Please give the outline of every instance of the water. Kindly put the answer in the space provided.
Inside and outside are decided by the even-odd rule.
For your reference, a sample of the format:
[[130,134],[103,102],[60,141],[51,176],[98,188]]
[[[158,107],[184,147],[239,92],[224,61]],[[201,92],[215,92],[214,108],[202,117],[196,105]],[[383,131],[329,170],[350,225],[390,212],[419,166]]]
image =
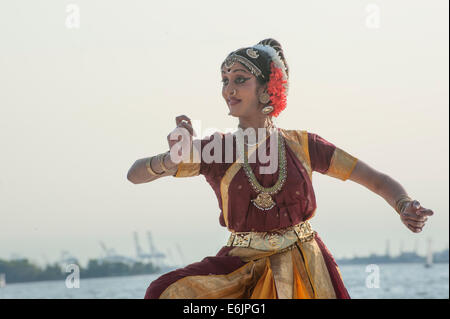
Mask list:
[[[449,298],[449,264],[436,264],[429,268],[425,268],[423,264],[381,264],[371,268],[366,265],[344,265],[340,267],[342,277],[351,297],[361,299],[384,299],[388,298],[401,299],[426,299],[430,298],[437,299]],[[159,277],[160,273],[151,275],[145,275],[122,277],[80,279],[80,288],[66,288],[65,281],[54,281],[27,283],[7,284],[5,288],[0,288],[0,299],[9,299],[22,298],[26,299],[41,298],[52,298],[121,299],[142,299],[150,282]]]
[[[372,266],[368,265],[346,265],[340,267],[341,272],[344,282],[351,297],[361,299],[438,299],[449,298],[449,264],[435,264],[431,267],[427,268],[422,264],[416,264],[407,263],[403,264],[381,264]],[[378,281],[375,279],[378,272]]]

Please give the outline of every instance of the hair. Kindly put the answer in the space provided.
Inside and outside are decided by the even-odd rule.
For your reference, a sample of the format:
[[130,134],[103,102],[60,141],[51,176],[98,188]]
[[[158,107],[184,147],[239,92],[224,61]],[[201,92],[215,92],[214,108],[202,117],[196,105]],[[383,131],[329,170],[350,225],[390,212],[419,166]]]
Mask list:
[[[286,73],[289,78],[289,69],[281,44],[276,40],[272,38],[268,38],[258,42],[257,44],[268,45],[275,49],[283,62],[286,68]],[[262,85],[266,84],[269,80],[270,79],[263,79],[259,78],[257,79],[259,84]],[[268,65],[268,69],[270,70],[270,65]],[[270,61],[267,62],[270,64]]]

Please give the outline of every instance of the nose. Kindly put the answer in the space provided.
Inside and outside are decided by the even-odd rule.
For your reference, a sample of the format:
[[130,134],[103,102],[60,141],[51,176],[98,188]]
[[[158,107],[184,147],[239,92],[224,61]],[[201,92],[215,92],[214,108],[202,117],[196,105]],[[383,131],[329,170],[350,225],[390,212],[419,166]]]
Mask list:
[[226,86],[228,87],[225,90],[225,97],[228,98],[235,96],[236,96],[237,91],[234,87],[230,86]]
[[233,78],[227,78],[227,83],[223,85],[223,93],[228,97],[233,91],[236,87],[236,85],[232,79]]

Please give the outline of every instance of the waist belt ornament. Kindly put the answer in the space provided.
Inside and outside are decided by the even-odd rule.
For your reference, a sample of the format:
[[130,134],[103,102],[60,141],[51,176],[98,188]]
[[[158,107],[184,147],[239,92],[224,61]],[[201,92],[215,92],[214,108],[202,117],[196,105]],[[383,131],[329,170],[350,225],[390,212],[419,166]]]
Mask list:
[[232,232],[226,246],[255,248],[254,249],[270,251],[283,249],[288,247],[298,241],[303,242],[309,241],[314,238],[316,232],[312,230],[310,223],[306,221],[297,225],[276,231],[268,232]]

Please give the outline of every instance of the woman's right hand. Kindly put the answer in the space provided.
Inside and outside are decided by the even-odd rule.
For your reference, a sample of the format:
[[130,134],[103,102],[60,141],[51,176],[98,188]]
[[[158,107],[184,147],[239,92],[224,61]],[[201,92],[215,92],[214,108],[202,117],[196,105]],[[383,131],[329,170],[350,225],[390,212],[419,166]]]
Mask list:
[[[194,132],[190,118],[185,115],[181,115],[176,117],[176,128],[167,136],[167,140],[169,145],[169,150],[171,150],[173,146],[179,142],[183,137],[188,136],[189,140],[188,141],[184,140],[182,146],[183,144],[183,149],[187,149],[187,146],[191,143],[192,139],[192,136],[196,136],[195,132]],[[178,139],[171,139],[171,136],[176,137],[178,137]],[[180,131],[183,129],[187,130],[187,132],[185,131]],[[185,145],[184,144],[188,142],[190,143]],[[179,154],[181,156],[180,151]]]

